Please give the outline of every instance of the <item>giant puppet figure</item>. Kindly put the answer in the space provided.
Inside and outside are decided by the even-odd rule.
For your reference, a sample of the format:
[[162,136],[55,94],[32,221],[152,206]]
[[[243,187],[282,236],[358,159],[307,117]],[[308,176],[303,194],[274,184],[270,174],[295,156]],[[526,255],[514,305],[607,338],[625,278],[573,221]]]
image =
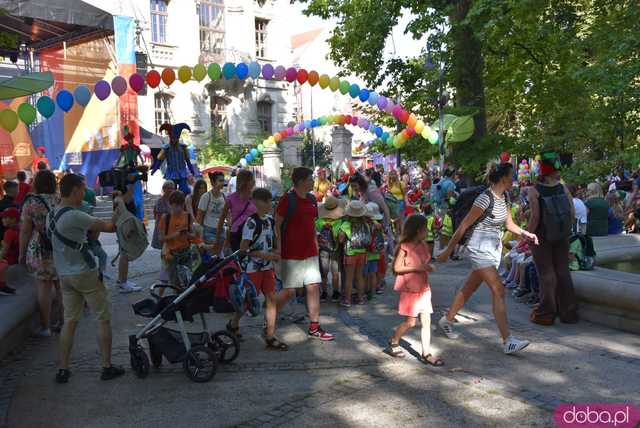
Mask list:
[[190,127],[184,123],[180,123],[173,125],[166,123],[160,127],[160,131],[165,131],[168,133],[170,140],[169,144],[165,144],[152,166],[152,175],[159,169],[164,161],[166,161],[166,170],[164,176],[165,179],[174,181],[182,192],[186,194],[190,194],[190,189],[188,183],[189,176],[195,175],[195,170],[191,163],[187,145],[180,142],[180,135],[184,129],[191,131]]

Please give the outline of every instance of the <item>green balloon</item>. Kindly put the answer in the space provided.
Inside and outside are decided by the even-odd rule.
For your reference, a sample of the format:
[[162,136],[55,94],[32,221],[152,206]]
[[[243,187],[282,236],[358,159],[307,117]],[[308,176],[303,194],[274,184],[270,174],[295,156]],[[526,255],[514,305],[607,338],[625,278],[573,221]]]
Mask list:
[[16,113],[12,110],[7,108],[0,111],[0,126],[7,131],[11,132],[15,130],[18,124],[18,117]]
[[339,87],[340,92],[344,95],[348,93],[351,85],[350,84],[348,81],[344,80],[340,82]]
[[319,118],[320,125],[325,125],[327,122],[327,118],[324,116],[323,116]]
[[330,89],[334,92],[339,89],[340,84],[340,80],[336,77],[334,77],[330,79],[329,84]]
[[29,125],[35,121],[37,114],[37,110],[30,104],[26,102],[19,105],[17,110],[18,116],[25,125]]
[[222,71],[220,65],[216,63],[213,63],[208,66],[207,74],[208,73],[210,79],[213,81],[220,79]]
[[262,153],[264,149],[264,145],[263,144],[259,144],[257,147],[257,150],[261,153]]

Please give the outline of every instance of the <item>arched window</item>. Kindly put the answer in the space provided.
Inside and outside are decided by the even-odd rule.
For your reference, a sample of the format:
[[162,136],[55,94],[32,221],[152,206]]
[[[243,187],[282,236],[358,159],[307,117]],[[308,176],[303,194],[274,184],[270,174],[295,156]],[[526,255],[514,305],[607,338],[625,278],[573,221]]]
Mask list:
[[257,104],[257,121],[259,122],[261,131],[271,136],[272,130],[272,106],[271,102],[267,101],[259,101]]
[[155,121],[156,133],[159,133],[159,129],[164,123],[171,122],[171,104],[173,97],[165,93],[159,92],[154,95],[155,111]]

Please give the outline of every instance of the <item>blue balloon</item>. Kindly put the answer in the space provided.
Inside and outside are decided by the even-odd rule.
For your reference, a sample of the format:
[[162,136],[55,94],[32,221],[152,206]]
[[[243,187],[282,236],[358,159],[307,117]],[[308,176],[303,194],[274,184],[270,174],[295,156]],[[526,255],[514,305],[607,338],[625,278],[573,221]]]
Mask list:
[[258,157],[259,153],[259,152],[256,148],[252,148],[250,152],[253,157],[256,158]]
[[388,132],[383,132],[380,138],[384,141],[386,142],[389,138],[389,136],[390,136]]
[[74,97],[77,103],[83,107],[87,106],[91,98],[91,93],[89,89],[86,85],[78,85],[74,91]]
[[380,127],[375,127],[375,129],[374,131],[376,136],[379,138],[383,135],[383,129]]
[[254,79],[256,79],[260,76],[261,70],[259,63],[255,62],[255,61],[250,63],[248,67],[249,71],[249,76]]
[[250,163],[251,161],[252,163],[253,157],[250,153],[249,153],[245,155],[245,160]]
[[319,124],[317,119],[313,119],[311,122],[311,127],[317,127]]
[[366,102],[369,98],[370,94],[369,90],[364,88],[360,90],[359,94],[359,98],[362,102]]
[[248,66],[244,63],[240,63],[236,65],[235,71],[238,78],[238,79],[243,80],[247,78],[249,71],[249,70]]
[[312,121],[310,120],[305,120],[304,123],[305,128],[311,128],[312,126]]
[[232,79],[235,75],[236,71],[236,66],[232,63],[225,63],[222,69],[222,73],[224,78],[228,80]]
[[360,93],[360,89],[358,85],[356,84],[352,84],[349,89],[349,93],[352,98],[354,98],[358,97]]
[[73,95],[69,91],[65,90],[61,90],[56,97],[56,103],[63,111],[68,112],[72,108],[74,100]]
[[376,105],[377,107],[377,102],[379,97],[377,93],[375,91],[371,91],[373,92],[370,92],[368,100],[369,104],[375,107]]

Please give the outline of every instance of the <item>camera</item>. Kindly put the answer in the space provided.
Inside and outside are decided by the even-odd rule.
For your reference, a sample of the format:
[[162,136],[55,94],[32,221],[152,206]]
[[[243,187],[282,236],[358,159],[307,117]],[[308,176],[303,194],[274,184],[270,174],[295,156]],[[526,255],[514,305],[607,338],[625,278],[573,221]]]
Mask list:
[[134,183],[138,181],[148,181],[148,166],[129,166],[127,167],[116,167],[99,173],[98,177],[101,188],[102,187],[125,188],[127,184]]

